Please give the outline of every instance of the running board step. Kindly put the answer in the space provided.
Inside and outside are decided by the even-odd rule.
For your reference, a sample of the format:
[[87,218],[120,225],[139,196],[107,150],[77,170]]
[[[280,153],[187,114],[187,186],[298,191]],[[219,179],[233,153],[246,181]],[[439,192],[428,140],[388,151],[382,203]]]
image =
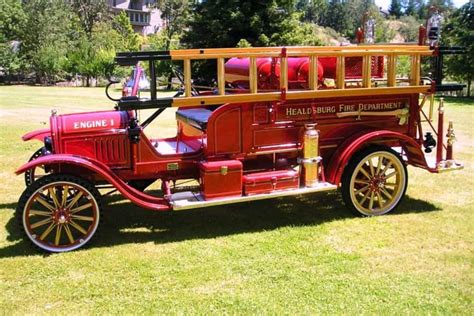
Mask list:
[[213,200],[205,200],[200,193],[193,192],[189,191],[172,194],[169,200],[172,209],[176,211],[181,210],[214,206],[229,204],[234,203],[245,202],[266,199],[280,197],[300,195],[311,193],[326,191],[336,190],[338,186],[325,182],[317,183],[317,186],[309,188],[304,188],[287,190],[275,191],[270,193],[247,196],[231,197],[221,198]]

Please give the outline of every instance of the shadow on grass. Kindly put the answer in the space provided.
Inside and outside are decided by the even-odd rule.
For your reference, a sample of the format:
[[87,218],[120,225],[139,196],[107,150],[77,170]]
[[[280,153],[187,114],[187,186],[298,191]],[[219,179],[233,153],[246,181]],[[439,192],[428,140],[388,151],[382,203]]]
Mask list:
[[[108,247],[124,244],[153,242],[160,244],[197,239],[204,239],[243,233],[250,233],[271,230],[289,226],[293,227],[312,226],[334,221],[355,218],[353,214],[345,208],[339,194],[333,192],[321,194],[282,198],[220,206],[177,212],[155,212],[137,207],[129,202],[121,201],[118,195],[107,198],[102,214],[104,221],[101,226],[98,238],[87,248]],[[0,258],[36,254],[29,242],[25,240],[16,219],[12,217],[6,226],[9,241],[19,241],[11,246],[0,248]],[[434,205],[425,201],[411,198],[407,196],[393,215],[428,212],[440,210]]]

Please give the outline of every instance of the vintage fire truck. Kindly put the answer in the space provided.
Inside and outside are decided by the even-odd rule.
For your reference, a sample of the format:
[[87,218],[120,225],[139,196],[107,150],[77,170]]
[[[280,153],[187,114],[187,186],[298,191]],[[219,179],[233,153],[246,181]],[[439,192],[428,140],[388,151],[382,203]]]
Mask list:
[[[116,99],[115,110],[73,114],[51,114],[49,129],[32,132],[24,136],[24,140],[36,139],[44,142],[44,147],[34,154],[30,161],[17,170],[17,174],[24,173],[27,186],[18,203],[17,212],[27,237],[36,246],[51,253],[74,250],[88,243],[98,229],[101,213],[99,189],[105,185],[112,187],[138,206],[155,211],[174,211],[248,201],[314,193],[339,189],[348,208],[364,216],[382,215],[394,210],[403,198],[408,184],[407,165],[423,168],[432,173],[461,169],[462,165],[453,159],[454,133],[452,123],[444,124],[443,103],[439,104],[437,124],[433,123],[433,93],[442,87],[431,79],[422,77],[420,73],[422,58],[437,56],[437,50],[424,45],[357,45],[330,47],[281,47],[177,50],[173,51],[119,53],[114,60],[118,66],[132,66],[138,63],[147,64],[150,80],[150,97],[146,99],[131,95]],[[168,60],[181,64],[182,91],[173,97],[159,98],[156,91],[156,63]],[[145,133],[146,127],[167,108],[176,108],[177,135],[170,138],[153,138]],[[200,91],[193,86],[192,63],[205,60],[215,64],[217,85],[210,91]],[[410,75],[404,76],[397,75],[397,63],[402,57],[411,61]],[[176,181],[193,180],[197,184],[184,190],[175,188]],[[144,109],[156,109],[149,118],[140,122],[137,112]],[[154,182],[161,183],[161,193],[144,191]]]

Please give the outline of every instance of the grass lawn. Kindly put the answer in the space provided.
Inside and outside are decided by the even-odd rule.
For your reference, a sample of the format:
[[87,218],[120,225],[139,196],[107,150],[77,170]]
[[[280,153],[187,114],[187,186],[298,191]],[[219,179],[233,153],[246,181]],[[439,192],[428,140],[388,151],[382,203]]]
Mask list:
[[[155,313],[304,314],[322,313],[421,314],[473,314],[474,278],[473,268],[474,252],[474,174],[474,100],[448,99],[446,116],[453,121],[458,141],[455,145],[455,157],[465,163],[465,169],[459,172],[434,175],[409,166],[409,185],[406,198],[397,211],[390,215],[373,218],[356,218],[347,211],[337,193],[318,194],[164,214],[141,209],[115,196],[109,197],[102,214],[105,220],[94,243],[85,249],[63,254],[46,255],[38,253],[24,240],[14,219],[14,209],[24,186],[22,177],[12,174],[41,144],[35,141],[23,143],[20,138],[25,132],[46,127],[51,107],[60,113],[111,109],[113,104],[106,99],[102,88],[0,87],[0,310],[2,314],[75,313]],[[174,113],[167,109],[151,132],[155,135],[172,135],[175,131]]]

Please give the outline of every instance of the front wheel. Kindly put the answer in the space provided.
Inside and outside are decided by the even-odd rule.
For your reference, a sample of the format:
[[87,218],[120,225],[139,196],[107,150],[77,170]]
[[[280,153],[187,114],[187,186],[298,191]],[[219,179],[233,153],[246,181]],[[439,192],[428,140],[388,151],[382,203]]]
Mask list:
[[99,193],[95,187],[87,181],[77,177],[67,175],[56,174],[45,176],[37,180],[26,189],[20,198],[17,209],[17,214],[26,235],[32,243],[41,249],[50,252],[64,252],[73,250],[81,247],[88,243],[94,235],[98,227],[100,218]]
[[408,179],[406,167],[399,154],[390,148],[378,146],[374,146],[366,149],[355,155],[351,160],[344,173],[342,180],[342,193],[343,199],[346,205],[356,212],[365,216],[373,216],[386,214],[396,208],[404,196],[406,191]]

